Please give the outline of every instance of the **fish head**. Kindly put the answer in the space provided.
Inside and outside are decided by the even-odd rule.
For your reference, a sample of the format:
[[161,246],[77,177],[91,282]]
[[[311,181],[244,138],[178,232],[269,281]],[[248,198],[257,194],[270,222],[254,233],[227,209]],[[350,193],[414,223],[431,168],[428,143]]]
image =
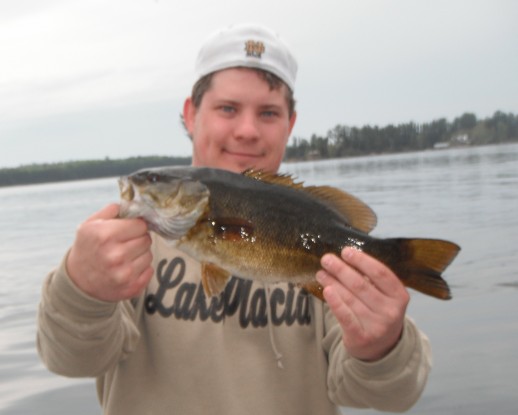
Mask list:
[[151,169],[141,170],[128,176],[123,176],[119,180],[121,203],[119,217],[124,218],[141,217],[148,223],[149,229],[157,233],[167,239],[178,240],[188,232],[208,210],[209,198],[210,194],[207,186],[185,174],[185,170],[171,168],[167,169]]

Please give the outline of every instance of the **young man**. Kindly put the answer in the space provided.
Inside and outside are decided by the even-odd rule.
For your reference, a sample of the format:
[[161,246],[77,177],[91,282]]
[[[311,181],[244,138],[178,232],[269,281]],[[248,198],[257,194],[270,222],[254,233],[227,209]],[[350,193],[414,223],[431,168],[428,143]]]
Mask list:
[[[430,367],[430,352],[427,340],[404,314],[410,297],[396,276],[385,266],[362,252],[345,249],[340,257],[325,254],[317,279],[323,285],[326,303],[287,283],[268,286],[233,277],[220,297],[206,298],[200,285],[200,264],[168,245],[156,235],[150,236],[145,223],[139,219],[117,219],[119,205],[111,204],[92,216],[78,228],[76,239],[62,263],[46,280],[39,313],[38,344],[40,355],[51,371],[68,376],[96,376],[100,401],[105,414],[268,414],[337,414],[339,405],[401,411],[413,405],[423,390]],[[296,62],[285,45],[271,30],[250,24],[228,28],[209,38],[201,50],[196,65],[198,80],[184,106],[183,118],[193,145],[193,165],[214,167],[239,172],[251,167],[273,172],[279,168],[289,136],[296,119],[293,96]]]

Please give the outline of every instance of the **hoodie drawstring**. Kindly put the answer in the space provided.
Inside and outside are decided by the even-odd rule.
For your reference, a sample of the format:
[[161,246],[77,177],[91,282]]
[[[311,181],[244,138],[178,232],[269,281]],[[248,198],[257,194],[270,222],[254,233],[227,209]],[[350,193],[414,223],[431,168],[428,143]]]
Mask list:
[[269,333],[270,343],[277,362],[278,369],[284,369],[282,361],[282,354],[278,351],[275,340],[271,315],[271,307],[270,294],[270,290],[266,283],[262,283],[266,294],[266,302],[267,320],[268,318],[267,324]]

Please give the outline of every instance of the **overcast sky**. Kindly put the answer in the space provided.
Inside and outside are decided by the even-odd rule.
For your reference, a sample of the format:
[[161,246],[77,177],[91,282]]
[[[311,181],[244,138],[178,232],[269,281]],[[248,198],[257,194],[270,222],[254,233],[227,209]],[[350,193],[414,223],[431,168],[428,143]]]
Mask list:
[[394,124],[412,121],[420,123],[444,117],[450,120],[466,112],[474,112],[480,119],[490,116],[497,110],[518,114],[518,2],[513,0],[318,0],[221,0],[20,0],[12,1],[0,0],[0,168],[34,163],[150,155],[190,155],[191,147],[179,124],[178,115],[194,81],[193,72],[194,61],[202,41],[217,28],[240,22],[258,22],[274,28],[290,45],[300,65],[296,89],[298,117],[292,136],[308,138],[314,133],[323,135],[337,124],[353,126]]

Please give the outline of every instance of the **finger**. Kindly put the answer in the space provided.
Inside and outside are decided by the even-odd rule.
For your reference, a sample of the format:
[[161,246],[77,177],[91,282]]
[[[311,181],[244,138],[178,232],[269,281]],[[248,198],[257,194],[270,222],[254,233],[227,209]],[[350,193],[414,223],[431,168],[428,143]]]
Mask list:
[[149,252],[151,247],[152,241],[150,235],[147,233],[139,237],[132,239],[125,243],[125,249],[127,250],[129,258],[136,258],[141,256]]
[[131,291],[128,291],[127,296],[128,298],[132,298],[137,296],[141,294],[141,293],[147,286],[154,274],[154,270],[151,266],[147,266],[149,267],[145,268],[138,278],[133,286]]
[[151,265],[152,258],[151,253],[140,256],[139,258],[135,259],[132,265],[135,277],[131,283],[127,285],[124,291],[124,298],[132,298],[139,295],[145,288],[154,274],[154,270]]
[[316,277],[319,282],[324,288],[324,292],[333,295],[332,299],[325,298],[329,305],[332,306],[329,301],[337,302],[333,307],[337,313],[340,312],[339,304],[345,304],[349,310],[355,314],[359,325],[362,317],[368,316],[372,315],[372,311],[367,303],[352,292],[337,279],[337,278],[323,270],[321,270],[317,273]]
[[[367,310],[363,312],[358,312],[354,307],[350,306],[347,300],[344,301],[344,297],[339,292],[339,288],[345,293],[349,292],[342,287],[326,286],[323,293],[326,301],[329,306],[331,311],[338,321],[343,332],[343,341],[346,348],[352,356],[362,359],[369,358],[371,353],[367,350],[369,334],[368,328],[370,319],[372,319],[372,313]],[[350,299],[354,301],[355,297],[349,293]],[[355,304],[362,304],[357,299]]]
[[355,268],[333,254],[327,254],[322,257],[321,264],[325,271],[332,275],[339,283],[360,300],[368,305],[368,309],[377,308],[379,304],[384,300],[381,297],[380,293],[372,283],[370,279],[367,278]]
[[358,319],[355,314],[347,304],[337,292],[336,287],[331,286],[327,286],[323,291],[324,297],[328,305],[333,313],[336,317],[345,332],[349,332],[352,330],[356,330],[360,323]]
[[140,218],[133,218],[129,219],[100,220],[97,224],[103,228],[102,232],[107,236],[114,237],[114,239],[120,242],[126,242],[131,240],[140,238],[148,234],[148,227],[146,222]]
[[109,219],[113,219],[117,218],[119,213],[120,208],[120,204],[113,203],[106,206],[100,210],[91,215],[86,221],[90,221],[102,219],[106,220]]
[[142,236],[137,238],[131,239],[116,246],[107,256],[112,264],[130,263],[141,256],[146,254],[146,253],[150,252],[151,243],[151,237],[147,233]]
[[122,289],[126,287],[131,287],[139,277],[147,268],[151,266],[152,260],[152,255],[150,251],[148,251],[143,254],[132,258],[128,257],[127,252],[114,253],[109,260],[109,269],[106,274],[113,280],[115,286],[118,286]]
[[134,269],[135,275],[137,276],[137,280],[147,269],[151,267],[152,260],[153,258],[151,252],[148,251],[133,260],[133,264],[132,264]]
[[[324,298],[343,330],[343,341],[346,348],[353,357],[368,361],[376,360],[386,355],[387,351],[392,349],[401,334],[404,316],[404,312],[395,314],[390,311],[393,307],[375,311],[370,310],[366,304],[361,301],[344,287],[331,275],[322,270],[317,273],[317,278],[324,288],[323,292]],[[391,315],[396,317],[393,321]]]
[[[144,255],[150,254],[151,240],[150,235],[146,234],[145,235],[125,242],[114,245],[112,249],[106,251],[105,259],[106,258],[105,265],[112,267],[129,267],[123,274],[127,274],[129,277],[135,275],[134,264],[136,260]],[[137,272],[140,273],[141,269]]]
[[113,203],[104,207],[104,208],[90,216],[84,223],[93,223],[98,222],[104,227],[109,225],[110,229],[105,230],[105,235],[112,233],[117,236],[119,241],[123,241],[136,238],[148,232],[148,227],[146,222],[140,218],[118,219],[120,204]]
[[366,253],[353,248],[346,247],[342,251],[341,255],[344,261],[356,269],[361,274],[368,276],[368,278],[379,291],[385,295],[391,297],[400,296],[402,291],[406,291],[398,277],[384,264]]

